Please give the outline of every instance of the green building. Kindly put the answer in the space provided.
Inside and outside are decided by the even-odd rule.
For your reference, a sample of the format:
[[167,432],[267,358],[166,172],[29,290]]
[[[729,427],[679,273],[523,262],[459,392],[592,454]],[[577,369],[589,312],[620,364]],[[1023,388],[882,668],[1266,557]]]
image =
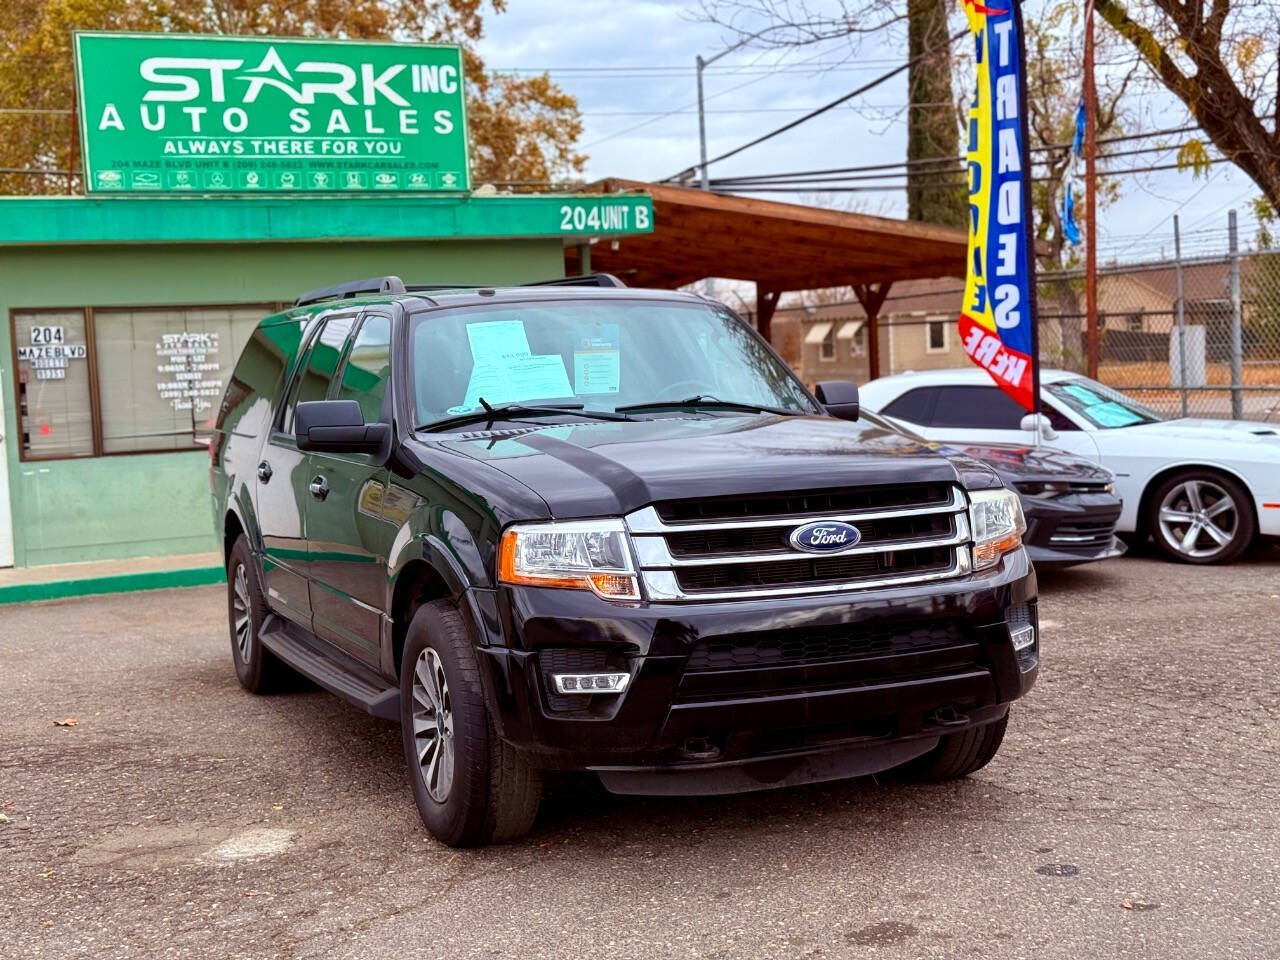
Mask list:
[[290,303],[303,291],[347,280],[389,275],[424,284],[513,284],[563,275],[566,246],[584,248],[590,240],[652,231],[654,206],[647,195],[349,195],[299,196],[137,195],[0,199],[0,443],[0,567],[202,552],[214,548],[209,509],[207,429],[240,349],[260,317]]

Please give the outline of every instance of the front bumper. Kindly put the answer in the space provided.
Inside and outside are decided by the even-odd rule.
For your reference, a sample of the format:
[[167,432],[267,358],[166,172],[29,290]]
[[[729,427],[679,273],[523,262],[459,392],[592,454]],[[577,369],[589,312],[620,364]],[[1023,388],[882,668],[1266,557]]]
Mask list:
[[1122,501],[1110,493],[1076,493],[1048,500],[1025,496],[1020,497],[1028,527],[1024,541],[1028,553],[1036,567],[1063,567],[1121,556],[1127,548],[1115,535],[1115,528],[1122,509]]
[[[696,603],[611,604],[583,591],[520,588],[475,592],[482,680],[501,737],[545,768],[599,771],[607,786],[620,792],[713,793],[876,772],[927,751],[942,734],[994,721],[1035,683],[1039,646],[1014,654],[1007,617],[1037,625],[1035,576],[1025,552],[1019,549],[991,571],[954,580],[838,595]],[[560,669],[627,670],[632,677],[625,693],[573,698],[553,693],[549,672]]]

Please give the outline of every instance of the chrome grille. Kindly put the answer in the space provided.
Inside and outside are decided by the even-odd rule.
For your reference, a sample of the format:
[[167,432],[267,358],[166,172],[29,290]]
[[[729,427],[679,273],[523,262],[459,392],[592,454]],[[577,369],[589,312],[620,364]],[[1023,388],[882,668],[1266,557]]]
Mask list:
[[[647,595],[652,600],[709,600],[835,592],[948,578],[970,572],[969,529],[965,495],[958,488],[935,484],[917,484],[901,488],[785,494],[705,501],[675,501],[644,508],[626,517]],[[820,521],[841,521],[857,525],[863,536],[855,546],[824,555],[793,549],[788,538],[797,527]],[[743,517],[744,505],[755,505],[761,513]]]
[[1115,520],[1105,521],[1085,521],[1060,524],[1050,536],[1050,543],[1061,546],[1092,547],[1108,546],[1111,542],[1115,531]]

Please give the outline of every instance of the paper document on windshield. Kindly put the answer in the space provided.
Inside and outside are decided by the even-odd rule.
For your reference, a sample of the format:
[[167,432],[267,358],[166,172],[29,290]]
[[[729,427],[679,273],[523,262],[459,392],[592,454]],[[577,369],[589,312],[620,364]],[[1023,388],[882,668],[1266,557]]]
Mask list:
[[538,400],[570,397],[574,395],[562,357],[558,354],[513,356],[501,361],[477,362],[473,369],[464,400],[458,412],[466,412],[480,407],[480,397],[492,406],[509,403],[520,403]]
[[576,393],[581,395],[618,393],[620,388],[621,362],[619,325],[615,324],[604,324],[591,336],[585,337],[574,353],[574,381]]

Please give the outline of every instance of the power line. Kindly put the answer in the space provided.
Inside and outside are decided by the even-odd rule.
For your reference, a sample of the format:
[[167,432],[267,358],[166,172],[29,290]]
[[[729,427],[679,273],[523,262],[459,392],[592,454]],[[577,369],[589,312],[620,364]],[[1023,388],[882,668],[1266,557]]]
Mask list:
[[[699,165],[705,167],[738,154],[750,148],[788,131],[886,82],[918,62],[953,44],[959,39],[968,34],[968,30],[961,30],[952,35],[946,44],[940,44],[921,53],[871,81],[828,103],[796,119],[733,149],[708,160]],[[664,182],[669,182],[694,167],[686,167],[676,174],[666,178]]]

